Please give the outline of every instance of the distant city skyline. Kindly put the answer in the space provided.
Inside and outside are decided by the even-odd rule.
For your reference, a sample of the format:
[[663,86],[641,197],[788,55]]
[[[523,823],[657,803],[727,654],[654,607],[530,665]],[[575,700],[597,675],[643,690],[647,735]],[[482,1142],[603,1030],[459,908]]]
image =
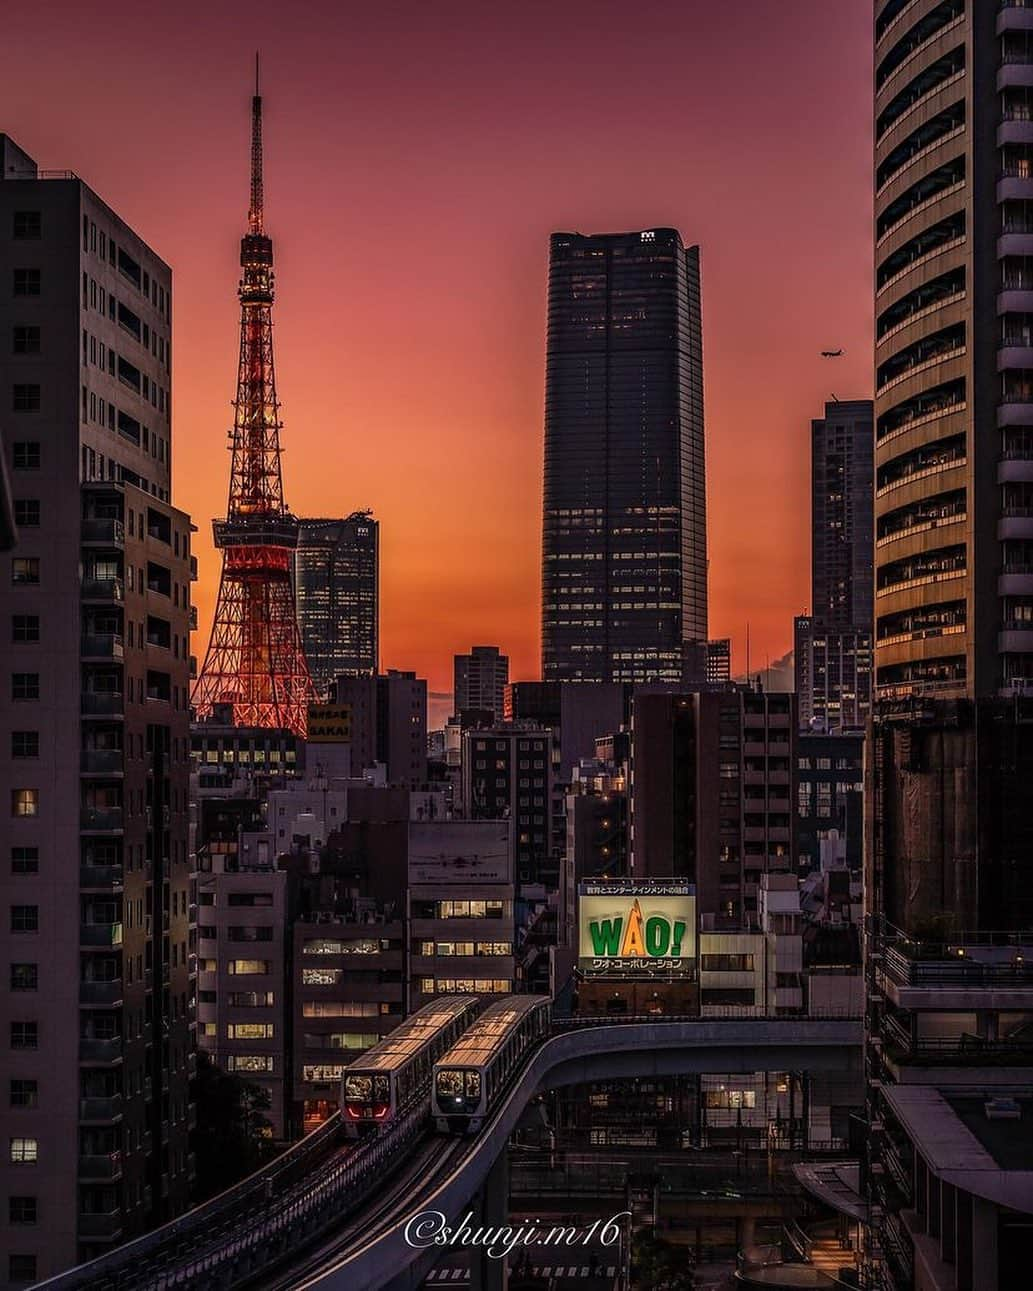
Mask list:
[[[702,253],[712,635],[733,637],[733,674],[744,670],[746,621],[750,621],[752,666],[791,647],[792,617],[808,605],[806,427],[827,397],[871,394],[870,13],[866,6],[756,1],[752,24],[708,6],[647,3],[631,11],[572,3],[549,17],[549,41],[527,10],[491,13],[456,2],[454,27],[412,7],[402,25],[387,11],[344,17],[320,0],[299,30],[286,11],[260,1],[245,12],[263,30],[270,227],[278,248],[277,359],[284,401],[287,501],[297,515],[340,515],[371,506],[382,524],[382,667],[414,668],[438,692],[450,687],[453,654],[477,640],[497,640],[510,655],[512,677],[538,676],[542,412],[548,236],[555,231],[676,226]],[[179,286],[173,323],[175,482],[178,500],[198,524],[197,655],[203,658],[219,572],[209,524],[225,507],[224,433],[231,423],[241,186],[246,180],[246,111],[252,46],[242,43],[239,3],[206,15],[202,47],[180,16],[153,14],[144,25],[118,0],[101,28],[65,0],[56,1],[46,33],[27,11],[8,16],[7,42],[20,52],[5,77],[5,128],[48,167],[70,167],[109,198],[174,268]],[[97,72],[86,112],[69,92],[86,65]],[[757,230],[758,192],[777,192]],[[735,47],[738,77],[728,77],[727,50]],[[121,168],[124,155],[140,158],[132,178]]]

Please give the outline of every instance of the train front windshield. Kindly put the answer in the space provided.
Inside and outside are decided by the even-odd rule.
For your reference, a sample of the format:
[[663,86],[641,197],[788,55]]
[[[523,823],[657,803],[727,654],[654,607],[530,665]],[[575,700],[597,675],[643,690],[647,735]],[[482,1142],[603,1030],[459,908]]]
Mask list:
[[438,1107],[442,1112],[461,1113],[473,1111],[479,1105],[481,1098],[481,1076],[478,1071],[459,1069],[442,1069],[437,1072],[436,1083],[436,1095]]
[[366,1119],[381,1120],[385,1118],[390,1108],[390,1089],[389,1078],[385,1075],[350,1074],[345,1077],[344,1086],[344,1097],[346,1113],[353,1120]]

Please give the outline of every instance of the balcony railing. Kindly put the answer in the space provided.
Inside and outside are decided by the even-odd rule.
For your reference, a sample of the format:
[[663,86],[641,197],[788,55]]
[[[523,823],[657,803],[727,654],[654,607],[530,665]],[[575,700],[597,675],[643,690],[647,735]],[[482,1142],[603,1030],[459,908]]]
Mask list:
[[122,1173],[122,1154],[119,1150],[108,1154],[84,1154],[79,1157],[79,1179],[84,1180],[110,1180],[120,1177]]
[[104,578],[84,577],[82,581],[81,590],[82,599],[121,602],[124,598],[124,584],[122,578]]
[[80,821],[81,829],[96,832],[108,832],[121,831],[123,827],[123,812],[121,807],[104,808],[82,807]]
[[122,1215],[120,1209],[107,1213],[94,1213],[86,1214],[80,1213],[77,1219],[77,1234],[80,1240],[109,1241],[116,1242],[122,1237]]
[[122,1059],[122,1036],[100,1038],[87,1036],[82,1036],[79,1041],[79,1053],[80,1061],[87,1062],[110,1063]]
[[87,518],[82,521],[81,537],[83,542],[107,544],[118,547],[122,546],[124,542],[125,532],[122,521],[110,518]]
[[89,1096],[80,1098],[80,1110],[79,1117],[80,1121],[111,1121],[121,1118],[123,1111],[123,1099],[120,1093],[107,1096]]
[[[1007,986],[1033,988],[1033,963],[1018,954],[1010,962],[978,962],[969,955],[957,952],[951,957],[944,955],[908,955],[893,947],[885,947],[882,970],[898,985],[917,987],[947,986],[976,987],[1000,987]],[[1031,934],[1024,934],[1028,943]],[[916,942],[916,950],[921,948]]]
[[84,715],[101,716],[123,716],[124,696],[120,691],[96,691],[84,690],[81,694],[81,711]]
[[123,998],[123,983],[121,978],[106,980],[86,980],[80,981],[79,997],[81,1004],[91,1005],[112,1006],[119,1004]]
[[123,751],[119,749],[82,749],[80,756],[80,770],[84,773],[107,774],[119,774],[124,770],[123,757]]
[[80,946],[86,946],[113,947],[122,945],[123,939],[123,926],[121,922],[100,922],[96,923],[81,923],[80,928]]
[[81,657],[89,658],[122,659],[124,655],[123,637],[115,633],[93,633],[83,635],[81,643]]
[[80,865],[80,888],[87,889],[94,888],[108,890],[122,885],[124,881],[124,874],[122,865],[87,865]]

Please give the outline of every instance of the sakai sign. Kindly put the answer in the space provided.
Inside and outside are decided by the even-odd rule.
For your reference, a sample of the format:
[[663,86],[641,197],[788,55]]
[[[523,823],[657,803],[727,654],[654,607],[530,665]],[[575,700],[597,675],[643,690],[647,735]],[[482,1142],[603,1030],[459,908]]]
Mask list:
[[348,742],[351,738],[351,721],[352,711],[350,705],[310,704],[308,710],[308,727],[307,742],[312,743],[329,743]]
[[694,887],[679,881],[645,883],[581,883],[578,890],[579,918],[579,967],[583,973],[633,976],[680,976],[690,974],[695,966],[696,944],[696,907]]

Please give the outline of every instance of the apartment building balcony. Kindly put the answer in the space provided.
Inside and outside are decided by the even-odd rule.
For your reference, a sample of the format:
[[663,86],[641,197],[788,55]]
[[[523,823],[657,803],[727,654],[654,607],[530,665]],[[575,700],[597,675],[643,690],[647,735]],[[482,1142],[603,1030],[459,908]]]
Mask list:
[[80,875],[79,880],[80,888],[87,890],[94,889],[105,892],[120,891],[124,884],[124,873],[122,865],[87,865],[80,865]]
[[78,1174],[80,1181],[108,1181],[117,1179],[122,1176],[123,1164],[121,1151],[117,1151],[101,1155],[87,1154],[79,1156],[78,1169]]
[[1033,482],[1033,453],[1027,456],[1021,456],[1003,453],[997,464],[997,480],[999,484]]
[[120,660],[124,658],[124,647],[122,635],[113,633],[96,633],[84,635],[81,640],[80,656],[84,661],[97,660]]
[[123,750],[119,749],[82,749],[80,756],[80,772],[85,775],[122,775],[124,771]]
[[80,947],[98,947],[102,948],[120,946],[123,940],[123,926],[121,922],[101,922],[97,923],[84,923],[80,925]]
[[997,409],[997,423],[999,427],[1020,426],[1026,426],[1033,425],[1033,399],[1019,397],[1015,392],[1002,396]]
[[122,1119],[123,1111],[123,1098],[121,1094],[113,1094],[109,1096],[80,1098],[79,1119],[81,1123],[91,1122],[102,1123],[108,1123]]
[[998,523],[998,536],[999,540],[1018,539],[1033,539],[1033,509],[1026,509],[1026,513],[1021,513],[1020,509],[1012,507],[1005,509]]
[[109,1213],[80,1213],[77,1218],[77,1236],[80,1241],[99,1241],[116,1243],[122,1241],[123,1231],[122,1211],[117,1209]]
[[1006,568],[1002,574],[998,574],[997,583],[997,596],[1033,596],[1033,565],[1016,565],[1016,567]]
[[110,1065],[121,1062],[123,1057],[121,1036],[107,1037],[102,1038],[86,1036],[81,1036],[79,1042],[79,1061],[85,1064]]
[[97,578],[91,577],[84,577],[81,584],[81,599],[86,602],[107,603],[121,603],[124,599],[124,582],[122,578],[114,577]]
[[[1029,287],[1006,284],[997,294],[996,307],[998,315],[1026,313],[1033,312],[1033,283]],[[1033,233],[1018,238],[1016,234],[1015,249],[1007,251],[1008,255],[1033,257]]]
[[1033,623],[1019,623],[1006,621],[998,635],[998,650],[1003,653],[1033,653]]
[[81,980],[79,988],[79,1001],[81,1005],[109,1007],[117,1007],[122,1004],[124,996],[123,982],[121,978],[105,980]]
[[1025,370],[1033,368],[1033,345],[1028,344],[1024,338],[1006,337],[999,343],[997,355],[997,368],[999,372],[1010,370]]
[[119,807],[100,808],[83,806],[81,810],[80,819],[80,827],[83,832],[94,833],[108,833],[123,832],[123,810]]
[[1011,0],[1002,0],[998,12],[996,22],[996,34],[1001,35],[1007,32],[1026,32],[1033,31],[1033,7],[1028,6],[1024,3],[1016,3]]
[[125,536],[125,529],[122,521],[114,518],[84,518],[81,524],[81,540],[84,545],[94,545],[106,548],[120,548],[124,546]]
[[89,718],[124,718],[124,697],[121,691],[82,690],[81,695],[80,711],[82,716]]

